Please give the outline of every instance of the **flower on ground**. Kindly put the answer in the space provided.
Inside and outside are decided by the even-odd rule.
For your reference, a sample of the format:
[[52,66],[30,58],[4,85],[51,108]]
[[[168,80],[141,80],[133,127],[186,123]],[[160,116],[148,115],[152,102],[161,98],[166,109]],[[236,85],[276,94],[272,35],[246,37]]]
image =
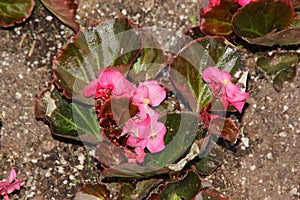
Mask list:
[[153,111],[153,115],[145,114],[147,115],[139,114],[135,117],[130,119],[126,124],[123,129],[123,135],[127,133],[129,136],[127,140],[127,144],[130,146],[135,147],[139,147],[143,149],[146,147],[151,153],[155,153],[161,151],[165,148],[164,139],[164,137],[166,133],[166,128],[164,124],[158,121],[159,115],[157,112]]
[[249,93],[248,93],[241,91],[239,87],[231,82],[232,79],[230,74],[217,68],[213,67],[208,67],[202,72],[202,76],[203,80],[207,83],[213,94],[216,98],[219,98],[225,109],[227,109],[229,103],[233,106],[241,113],[246,100],[249,96]]
[[22,180],[18,180],[14,181],[16,178],[16,173],[14,169],[12,169],[8,178],[7,181],[3,182],[0,182],[0,195],[2,195],[4,199],[5,200],[9,200],[8,194],[12,193],[15,190],[19,190],[21,185],[24,181]]
[[117,70],[104,70],[106,71],[102,72],[98,79],[92,80],[85,89],[83,94],[87,97],[95,96],[93,97],[96,98],[101,98],[106,99],[110,98],[110,95],[112,95],[124,97],[130,97],[131,94],[134,89],[133,85],[124,77],[122,73]]

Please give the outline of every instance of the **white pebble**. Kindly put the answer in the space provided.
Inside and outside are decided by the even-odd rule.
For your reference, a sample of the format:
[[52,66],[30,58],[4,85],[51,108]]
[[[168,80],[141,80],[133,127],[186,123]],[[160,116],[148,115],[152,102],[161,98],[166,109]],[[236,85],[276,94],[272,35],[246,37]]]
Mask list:
[[47,22],[48,21],[52,21],[53,17],[49,15],[49,16],[46,17]]
[[18,92],[16,92],[15,95],[16,99],[21,99],[22,98],[22,94]]

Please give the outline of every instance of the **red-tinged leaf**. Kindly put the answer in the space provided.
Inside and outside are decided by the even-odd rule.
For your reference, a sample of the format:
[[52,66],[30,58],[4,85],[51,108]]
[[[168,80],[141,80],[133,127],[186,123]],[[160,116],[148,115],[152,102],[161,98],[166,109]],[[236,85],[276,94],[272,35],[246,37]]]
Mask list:
[[164,52],[162,46],[152,34],[146,29],[139,29],[139,34],[140,32],[143,47],[142,48],[141,54],[135,63],[134,63],[129,72],[129,76],[135,83],[141,82],[146,80],[155,79],[157,76],[167,64],[168,58]]
[[63,97],[55,86],[50,84],[49,88],[42,92],[40,96],[35,100],[35,114],[37,118],[41,118],[49,124],[52,133],[59,136],[73,139],[91,143],[98,143],[101,139],[99,134],[100,132],[97,119],[95,112],[92,108],[71,102],[64,98]]
[[227,196],[224,196],[216,191],[216,190],[208,188],[208,189],[201,190],[201,192],[200,192],[195,196],[193,200],[201,200],[199,199],[204,200],[231,200],[231,198]]
[[233,143],[235,143],[237,139],[239,134],[240,134],[240,130],[236,127],[235,123],[233,122],[231,118],[225,118],[217,115],[211,114],[206,111],[205,111],[201,113],[201,118],[203,122],[207,128],[208,132],[212,134],[216,134],[219,135],[223,138]]
[[170,74],[172,82],[183,98],[181,103],[186,105],[187,108],[195,112],[199,112],[211,102],[212,95],[206,83],[202,79],[202,72],[206,67],[215,66],[218,68],[233,74],[240,68],[246,68],[245,59],[241,50],[232,45],[223,37],[206,37],[194,40],[187,45],[175,56],[170,65]]
[[191,28],[186,31],[185,30],[185,35],[189,36],[189,38],[190,36],[192,40],[196,40],[195,39],[206,37],[205,36],[202,32],[201,33],[200,26],[195,26]]
[[227,36],[231,35],[233,31],[232,29],[232,25],[231,23],[233,14],[237,11],[238,7],[238,4],[233,1],[235,0],[222,0],[219,5],[211,7],[211,9],[207,12],[206,13],[201,15],[201,23],[200,27],[202,32],[207,35]]
[[41,1],[46,8],[55,16],[65,24],[71,28],[76,32],[78,32],[79,28],[79,24],[75,21],[76,9],[77,11],[78,4],[77,0],[41,0]]
[[244,40],[251,44],[263,45],[265,46],[284,45],[295,45],[300,44],[300,28],[288,28],[278,32],[273,31],[263,36],[254,38],[242,37]]
[[13,26],[16,24],[24,22],[31,14],[33,10],[35,4],[35,0],[0,0],[0,26],[4,27],[8,27]]
[[272,32],[274,33],[283,30],[289,26],[292,21],[294,17],[294,11],[292,6],[290,2],[286,0],[261,0],[255,1],[250,3],[239,9],[233,17],[233,22],[232,20],[234,32],[238,35],[243,38],[256,38],[261,37],[268,34]]
[[129,67],[136,58],[140,52],[141,46],[140,37],[133,28],[131,22],[126,19],[114,19],[105,21],[94,27],[88,30],[84,30],[78,33],[75,38],[72,38],[67,45],[59,54],[53,64],[54,79],[53,80],[58,87],[63,90],[63,94],[68,98],[77,98],[83,101],[88,99],[82,96],[83,91],[90,81],[98,78],[99,70],[104,69],[110,66],[114,66],[114,69],[118,70],[124,73],[128,71]]
[[123,163],[125,164],[115,165],[114,165],[109,168],[104,170],[101,174],[102,176],[107,177],[121,177],[125,178],[138,179],[152,176],[161,174],[165,174],[171,171],[165,168],[152,166],[142,166],[138,164],[130,163]]
[[75,196],[74,200],[110,200],[110,192],[104,184],[100,184],[98,183],[96,184],[87,184],[78,191]]

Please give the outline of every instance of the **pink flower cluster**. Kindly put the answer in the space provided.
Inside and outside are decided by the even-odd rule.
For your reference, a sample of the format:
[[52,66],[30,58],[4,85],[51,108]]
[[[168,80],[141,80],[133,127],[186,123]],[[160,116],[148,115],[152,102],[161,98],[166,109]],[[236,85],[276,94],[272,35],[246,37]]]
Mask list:
[[241,113],[244,106],[246,100],[249,96],[249,93],[243,92],[241,91],[239,87],[231,82],[232,80],[231,76],[228,72],[222,71],[220,69],[213,67],[208,67],[202,72],[202,76],[203,80],[207,83],[213,94],[216,98],[219,98],[225,109],[227,109],[229,104],[229,103],[234,107]]
[[166,97],[166,92],[164,88],[160,86],[156,80],[151,80],[145,81],[136,86],[132,84],[124,77],[122,73],[117,70],[105,70],[99,77],[98,79],[91,81],[84,91],[84,96],[89,97],[94,96],[95,99],[100,99],[106,100],[112,97],[130,98],[131,102],[138,107],[139,111],[136,115],[128,120],[124,126],[122,131],[121,136],[127,135],[127,140],[126,144],[135,148],[136,157],[129,159],[129,162],[143,162],[145,154],[144,149],[147,148],[151,153],[155,153],[161,151],[165,148],[164,139],[166,132],[166,128],[164,124],[158,121],[160,114],[152,109],[152,106],[159,106]]
[[[211,7],[215,6],[219,6],[221,4],[221,0],[210,0],[209,4],[208,4],[204,10],[204,13],[207,13],[211,8]],[[257,1],[255,0],[234,0],[234,2],[240,4],[238,5],[244,6],[251,2]]]
[[5,200],[9,200],[8,194],[12,193],[15,190],[19,190],[21,185],[24,181],[22,180],[18,180],[14,181],[16,178],[16,173],[14,169],[12,169],[8,178],[7,181],[3,182],[0,182],[0,195],[2,195],[4,199]]

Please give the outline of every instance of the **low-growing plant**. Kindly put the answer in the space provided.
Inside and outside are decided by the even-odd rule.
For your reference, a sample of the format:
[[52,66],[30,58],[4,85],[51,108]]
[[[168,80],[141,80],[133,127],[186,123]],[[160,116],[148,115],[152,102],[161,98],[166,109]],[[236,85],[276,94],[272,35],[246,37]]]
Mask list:
[[206,198],[229,199],[220,194],[202,180],[200,176],[212,173],[222,162],[222,152],[210,154],[219,136],[233,142],[237,140],[239,130],[231,119],[226,117],[226,112],[241,112],[249,94],[245,92],[247,71],[244,56],[240,49],[232,45],[224,37],[209,37],[193,40],[186,40],[179,42],[183,47],[177,52],[168,52],[163,46],[147,29],[135,28],[128,19],[105,20],[89,29],[80,31],[63,49],[57,57],[53,65],[54,79],[49,86],[36,100],[35,111],[36,117],[46,120],[53,134],[82,141],[102,166],[101,178],[118,177],[119,189],[117,196],[113,196],[109,181],[86,185],[77,193],[75,199],[95,198],[110,199],[181,199]]

